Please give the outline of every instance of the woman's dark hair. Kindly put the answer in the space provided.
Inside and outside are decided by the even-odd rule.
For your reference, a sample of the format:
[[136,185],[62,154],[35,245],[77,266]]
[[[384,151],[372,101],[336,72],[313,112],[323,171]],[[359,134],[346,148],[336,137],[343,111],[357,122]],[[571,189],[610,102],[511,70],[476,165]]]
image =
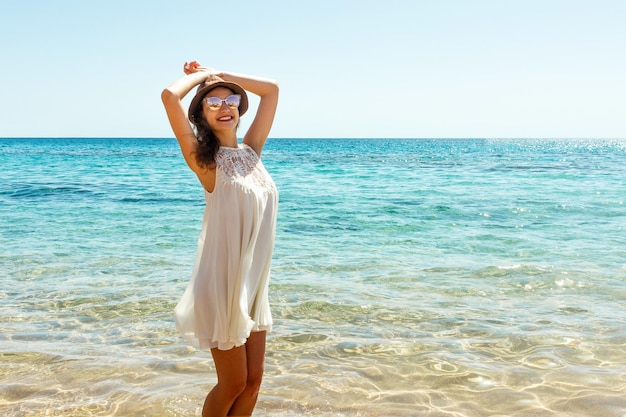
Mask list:
[[195,124],[196,128],[196,137],[198,141],[198,146],[196,147],[195,156],[196,161],[200,167],[205,168],[212,167],[215,162],[215,156],[220,146],[219,141],[205,119],[202,115],[198,115],[196,120],[200,120]]

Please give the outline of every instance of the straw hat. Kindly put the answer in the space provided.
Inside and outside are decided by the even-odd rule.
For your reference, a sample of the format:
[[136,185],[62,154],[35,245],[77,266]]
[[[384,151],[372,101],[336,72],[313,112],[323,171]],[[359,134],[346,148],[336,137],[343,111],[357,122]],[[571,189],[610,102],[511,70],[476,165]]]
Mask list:
[[236,83],[223,80],[223,79],[215,75],[209,75],[206,81],[205,81],[198,86],[196,93],[190,104],[188,112],[188,117],[191,122],[195,124],[200,122],[200,112],[202,99],[212,90],[219,87],[224,87],[241,96],[241,101],[239,107],[239,115],[241,116],[248,110],[248,98],[244,89]]

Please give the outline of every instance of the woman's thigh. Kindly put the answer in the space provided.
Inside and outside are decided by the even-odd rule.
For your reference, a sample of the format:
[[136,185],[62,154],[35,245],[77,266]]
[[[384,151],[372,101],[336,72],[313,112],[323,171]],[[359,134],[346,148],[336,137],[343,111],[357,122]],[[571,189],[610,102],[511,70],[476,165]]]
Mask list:
[[246,349],[247,363],[248,379],[253,381],[258,380],[260,383],[264,370],[266,346],[266,331],[260,331],[256,332],[252,332],[249,337],[245,345]]
[[241,385],[246,383],[248,373],[247,358],[247,351],[245,345],[227,350],[211,349],[218,379],[218,383],[229,385]]

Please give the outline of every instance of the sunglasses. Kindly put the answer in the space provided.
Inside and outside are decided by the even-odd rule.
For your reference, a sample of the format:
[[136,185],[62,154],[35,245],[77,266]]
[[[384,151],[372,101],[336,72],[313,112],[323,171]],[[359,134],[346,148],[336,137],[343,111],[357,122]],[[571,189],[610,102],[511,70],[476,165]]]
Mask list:
[[224,100],[218,97],[213,96],[204,98],[204,100],[210,110],[217,111],[222,107],[222,103],[226,103],[227,106],[232,109],[238,108],[240,104],[241,98],[239,94],[228,95]]

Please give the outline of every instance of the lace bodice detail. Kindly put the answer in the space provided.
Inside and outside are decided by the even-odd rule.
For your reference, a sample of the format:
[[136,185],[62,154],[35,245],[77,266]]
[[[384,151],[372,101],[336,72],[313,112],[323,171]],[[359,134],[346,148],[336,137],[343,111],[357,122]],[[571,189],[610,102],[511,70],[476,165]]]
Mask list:
[[246,190],[257,190],[265,192],[270,192],[274,190],[275,186],[271,178],[265,169],[259,157],[251,147],[245,144],[241,144],[238,148],[220,147],[216,155],[216,163],[225,175],[218,176],[224,184],[235,184],[240,186]]

